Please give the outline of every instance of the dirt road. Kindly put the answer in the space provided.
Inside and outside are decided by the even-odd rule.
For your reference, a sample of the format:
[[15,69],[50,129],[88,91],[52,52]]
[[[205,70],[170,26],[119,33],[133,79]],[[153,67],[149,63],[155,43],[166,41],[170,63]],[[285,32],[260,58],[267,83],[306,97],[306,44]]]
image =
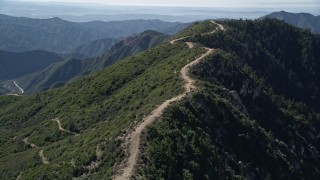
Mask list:
[[[44,150],[40,150],[39,153],[39,155],[41,159],[43,164],[48,164],[49,162],[47,159],[44,154]],[[27,145],[29,145],[33,148],[38,148],[38,146],[28,141],[28,137],[27,137],[23,139],[23,142]]]
[[49,162],[47,158],[44,154],[44,150],[40,150],[39,153],[39,155],[44,165],[45,164],[49,164]]
[[[225,31],[225,30],[224,26],[220,24],[213,20],[210,21],[210,22],[218,26],[219,30],[224,31]],[[216,30],[212,32],[213,34]]]
[[32,143],[28,142],[28,137],[27,137],[23,139],[23,142],[27,145],[29,145],[33,148],[37,148],[37,145],[36,145]]
[[[224,26],[220,24],[213,20],[210,20],[211,23],[217,25],[218,27],[214,30],[210,32],[201,34],[203,35],[208,34],[212,34],[216,32],[218,30],[225,31],[225,30]],[[183,37],[176,39],[170,41],[170,44],[173,44],[179,41],[189,38],[191,36],[185,36],[187,37]],[[189,42],[187,42],[187,43],[189,47],[189,48],[193,48],[193,44]],[[192,45],[192,47],[189,46]]]
[[[151,124],[155,121],[162,115],[164,110],[172,103],[180,100],[187,96],[190,92],[196,88],[195,84],[195,80],[189,76],[189,69],[214,52],[214,49],[206,48],[204,49],[208,50],[198,58],[188,64],[182,68],[180,72],[182,78],[185,82],[184,89],[186,90],[182,94],[167,100],[151,112],[151,114],[143,119],[141,123],[134,129],[134,131],[125,138],[125,143],[128,147],[129,156],[125,165],[120,174],[114,177],[115,180],[126,180],[131,178],[134,173],[140,151],[141,135],[144,130]],[[173,40],[169,43],[173,44],[178,41],[185,39],[186,37]],[[186,42],[189,48],[194,48],[194,44],[191,42]],[[220,30],[224,30],[222,25],[218,24],[214,21],[211,21],[212,23],[217,24]]]
[[183,38],[175,39],[170,41],[170,44],[173,44],[179,41],[186,39],[188,37],[181,37]]
[[79,134],[76,133],[65,129],[63,128],[59,119],[60,118],[56,118],[51,120],[54,121],[57,123],[59,130],[65,132],[73,134],[78,136]]
[[[130,153],[126,167],[123,171],[123,173],[119,176],[115,177],[115,180],[122,180],[129,179],[133,175],[135,166],[140,152],[139,148],[140,146],[140,141],[142,132],[146,129],[146,127],[154,122],[157,118],[161,116],[164,110],[165,109],[172,103],[180,100],[187,96],[187,94],[191,92],[195,87],[194,82],[195,82],[188,74],[190,68],[198,63],[213,52],[215,50],[207,48],[207,52],[201,55],[200,57],[183,67],[181,71],[180,71],[183,79],[186,82],[184,86],[185,90],[183,93],[171,99],[167,100],[159,106],[154,110],[152,111],[150,115],[143,119],[142,123],[140,123],[128,138],[129,140],[129,155]],[[191,46],[189,41],[189,45],[188,46],[192,48],[193,44]]]
[[13,82],[15,86],[19,89],[19,93],[14,94],[16,93],[13,93],[5,94],[8,96],[19,96],[24,93],[24,90],[18,85],[16,81]]
[[14,81],[14,85],[19,89],[20,93],[18,94],[23,94],[24,92],[24,90],[18,85],[16,81]]

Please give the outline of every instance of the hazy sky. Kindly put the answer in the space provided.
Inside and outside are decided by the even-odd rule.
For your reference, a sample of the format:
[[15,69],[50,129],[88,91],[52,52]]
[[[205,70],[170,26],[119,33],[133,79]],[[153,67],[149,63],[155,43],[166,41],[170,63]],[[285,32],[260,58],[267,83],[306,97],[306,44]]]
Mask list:
[[118,4],[127,5],[148,5],[155,6],[153,5],[176,6],[187,6],[210,7],[320,7],[320,0],[18,0],[21,1],[26,1],[49,2],[70,2],[94,3],[113,4],[120,5]]

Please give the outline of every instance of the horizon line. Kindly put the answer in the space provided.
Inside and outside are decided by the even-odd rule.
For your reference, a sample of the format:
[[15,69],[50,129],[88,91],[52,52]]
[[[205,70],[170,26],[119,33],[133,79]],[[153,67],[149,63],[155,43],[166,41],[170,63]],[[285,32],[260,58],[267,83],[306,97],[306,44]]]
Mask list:
[[[320,8],[320,4],[314,3],[290,3],[291,6],[283,7],[276,6],[268,6],[270,7],[262,6],[261,5],[265,4],[272,5],[289,5],[285,3],[258,3],[254,5],[231,6],[221,5],[214,6],[212,5],[206,5],[208,6],[202,5],[187,5],[167,4],[140,4],[120,3],[121,4],[113,3],[92,2],[71,2],[60,0],[49,1],[44,1],[30,0],[32,1],[26,0],[3,0],[3,2],[16,2],[29,3],[50,4],[61,3],[75,6],[80,5],[95,5],[116,6],[125,6],[146,7],[167,7],[188,8],[193,8],[191,7],[198,8],[219,8],[240,9],[252,9],[256,8],[263,9],[272,8],[276,9],[287,8],[317,8],[317,6],[314,6],[310,7],[310,5],[318,5]],[[306,5],[308,6],[296,6],[298,5],[303,5],[301,4]]]

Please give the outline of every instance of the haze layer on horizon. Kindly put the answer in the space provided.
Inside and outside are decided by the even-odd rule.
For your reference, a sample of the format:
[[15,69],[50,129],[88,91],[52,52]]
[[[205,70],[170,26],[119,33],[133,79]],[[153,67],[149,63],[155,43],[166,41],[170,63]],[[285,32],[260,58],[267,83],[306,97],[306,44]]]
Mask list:
[[320,7],[320,0],[281,0],[251,0],[204,0],[153,0],[17,0],[15,1],[34,2],[55,2],[78,3],[92,3],[101,4],[122,5],[126,5],[149,6],[176,6],[197,7],[217,7],[240,8],[283,8],[306,7]]
[[298,0],[291,0],[290,2],[271,0],[268,1],[262,0],[213,0],[148,0],[150,1],[142,0],[82,0],[0,0],[0,14],[4,14],[14,16],[21,16],[35,18],[42,18],[59,17],[66,20],[80,22],[96,20],[108,21],[121,20],[144,19],[158,19],[166,21],[172,21],[189,22],[211,18],[228,18],[237,19],[241,18],[248,19],[254,19],[275,11],[280,11],[282,10],[295,13],[304,12],[319,15],[320,4],[318,0],[307,0],[303,2]]

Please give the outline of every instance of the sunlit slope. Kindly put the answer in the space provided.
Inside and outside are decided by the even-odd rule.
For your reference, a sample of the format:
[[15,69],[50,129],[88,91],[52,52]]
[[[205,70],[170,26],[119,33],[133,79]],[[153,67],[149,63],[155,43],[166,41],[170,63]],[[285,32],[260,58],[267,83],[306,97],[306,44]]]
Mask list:
[[[124,60],[103,70],[96,72],[62,88],[30,96],[14,97],[0,97],[1,110],[0,114],[1,132],[1,162],[0,171],[3,178],[16,177],[22,171],[22,178],[33,178],[37,177],[58,178],[78,177],[89,171],[85,166],[97,159],[97,145],[103,152],[99,167],[91,171],[99,171],[94,177],[109,177],[112,172],[112,166],[121,158],[122,154],[117,137],[137,121],[141,120],[143,116],[147,114],[158,104],[182,91],[183,82],[177,73],[186,64],[204,51],[200,48],[188,49],[185,43],[172,45],[165,44]],[[57,125],[51,119],[59,118],[64,128],[80,134],[79,136],[65,132],[59,131]],[[43,150],[50,164],[44,165],[38,155],[39,150]],[[32,148],[25,145],[22,140],[28,136],[28,141],[36,144],[39,148]]]
[[117,62],[127,57],[143,51],[156,46],[164,41],[168,36],[162,33],[154,31],[146,31],[134,37],[129,37],[117,43],[110,48],[104,50],[104,53],[99,56],[95,58],[91,58],[83,60],[77,59],[72,59],[62,62],[53,64],[47,68],[42,70],[22,77],[18,79],[19,84],[25,89],[26,93],[30,93],[37,92],[52,88],[60,87],[94,71],[100,70]]

